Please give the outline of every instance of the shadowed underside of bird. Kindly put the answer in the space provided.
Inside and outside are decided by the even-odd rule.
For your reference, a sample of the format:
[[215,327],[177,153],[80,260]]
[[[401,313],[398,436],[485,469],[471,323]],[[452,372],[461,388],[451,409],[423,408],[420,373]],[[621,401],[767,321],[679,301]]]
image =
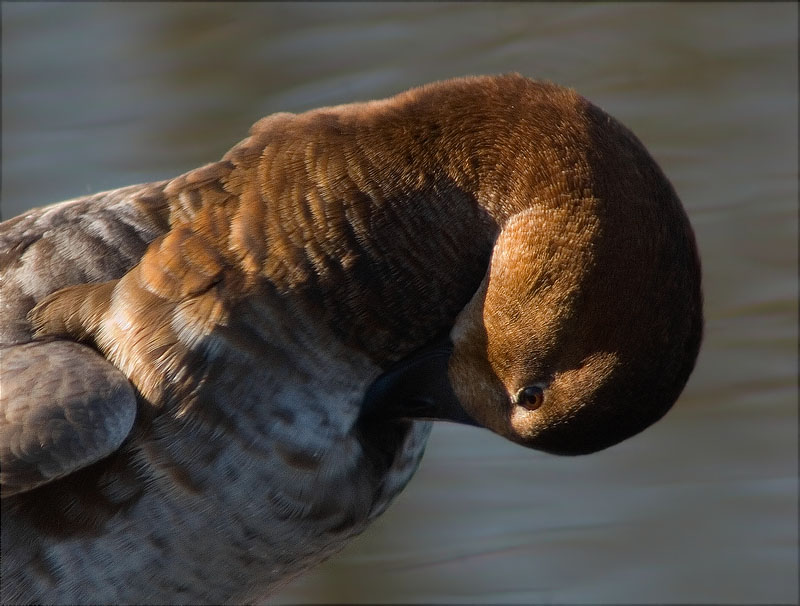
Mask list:
[[525,446],[562,454],[589,453],[617,443],[658,420],[677,399],[694,365],[703,327],[699,261],[689,222],[670,184],[634,134],[571,90],[511,75],[454,80],[415,89],[390,99],[266,117],[221,160],[165,182],[134,186],[37,209],[0,225],[0,479],[2,483],[2,598],[4,603],[242,603],[270,592],[340,548],[386,508],[416,470],[430,427],[428,420],[450,420],[484,427]]

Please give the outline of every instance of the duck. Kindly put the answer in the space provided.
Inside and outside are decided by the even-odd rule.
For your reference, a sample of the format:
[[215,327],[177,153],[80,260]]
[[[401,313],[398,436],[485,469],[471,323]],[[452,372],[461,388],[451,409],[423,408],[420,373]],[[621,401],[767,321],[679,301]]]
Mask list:
[[703,330],[701,267],[694,232],[676,191],[642,143],[629,129],[570,88],[513,74],[438,81],[385,99],[263,117],[222,159],[165,181],[126,187],[35,209],[0,224],[0,493],[2,497],[2,603],[246,603],[276,592],[288,581],[337,552],[387,508],[416,471],[434,421],[457,422],[495,433],[521,446],[559,455],[589,454],[619,443],[660,420],[678,399],[695,365]]

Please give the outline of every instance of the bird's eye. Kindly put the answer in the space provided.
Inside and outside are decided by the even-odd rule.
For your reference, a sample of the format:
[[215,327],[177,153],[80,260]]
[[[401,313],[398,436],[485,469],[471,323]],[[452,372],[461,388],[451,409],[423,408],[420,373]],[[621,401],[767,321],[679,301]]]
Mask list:
[[529,410],[536,410],[543,404],[544,398],[544,392],[542,388],[535,385],[531,385],[520,390],[517,395],[516,401],[517,405],[521,406]]

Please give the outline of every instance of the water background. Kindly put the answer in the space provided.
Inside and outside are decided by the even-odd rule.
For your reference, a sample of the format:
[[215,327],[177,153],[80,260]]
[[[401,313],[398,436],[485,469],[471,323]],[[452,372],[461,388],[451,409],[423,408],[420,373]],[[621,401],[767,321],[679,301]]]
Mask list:
[[120,186],[171,177],[219,157],[262,115],[387,96],[417,84],[453,76],[514,71],[571,86],[631,127],[650,149],[678,190],[695,227],[704,264],[707,330],[697,369],[677,406],[661,423],[621,445],[589,457],[563,459],[521,449],[485,431],[443,424],[435,430],[419,474],[385,515],[338,556],[294,582],[268,603],[320,602],[637,603],[798,603],[797,351],[798,125],[797,6],[793,3],[623,4],[471,3],[217,3],[4,3],[2,11],[2,216],[6,219],[31,207]]

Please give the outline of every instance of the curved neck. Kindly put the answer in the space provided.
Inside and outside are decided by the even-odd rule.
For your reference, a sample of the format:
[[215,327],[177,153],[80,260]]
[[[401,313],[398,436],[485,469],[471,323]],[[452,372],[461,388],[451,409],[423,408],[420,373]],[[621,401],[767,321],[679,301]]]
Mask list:
[[[287,179],[257,178],[262,196],[260,222],[264,245],[256,272],[286,297],[299,297],[345,344],[363,352],[381,366],[396,360],[451,326],[457,314],[476,291],[484,275],[497,229],[494,221],[471,194],[446,177],[428,176],[417,185],[405,188],[386,186],[387,182],[357,183],[355,179],[341,175],[334,186],[330,174],[319,170],[313,177],[307,173]],[[253,216],[240,211],[233,220],[232,231],[240,233],[253,228]],[[263,165],[291,165],[291,158],[263,159]],[[255,238],[248,238],[251,253]],[[299,189],[296,180],[306,181]]]
[[[237,269],[246,292],[255,293],[264,282],[316,309],[319,317],[345,344],[364,352],[382,366],[398,359],[451,326],[457,314],[477,290],[485,274],[494,241],[505,219],[532,202],[529,193],[539,191],[543,197],[575,161],[566,154],[545,163],[530,161],[531,148],[541,154],[555,122],[545,115],[531,140],[531,125],[507,124],[491,116],[509,109],[503,98],[518,99],[519,82],[511,78],[499,92],[487,90],[467,102],[454,92],[423,89],[382,101],[317,110],[299,115],[277,114],[261,120],[250,130],[252,135],[231,149],[220,162],[191,172],[171,182],[164,191],[173,199],[172,221],[191,221]],[[521,166],[549,166],[532,175]]]

